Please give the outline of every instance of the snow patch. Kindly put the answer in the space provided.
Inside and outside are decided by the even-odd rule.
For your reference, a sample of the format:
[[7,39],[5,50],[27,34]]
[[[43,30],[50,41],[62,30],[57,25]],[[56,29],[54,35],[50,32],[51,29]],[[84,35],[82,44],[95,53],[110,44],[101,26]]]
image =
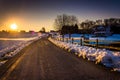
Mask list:
[[[9,43],[4,45],[6,45],[7,46],[2,45],[4,46],[0,51],[0,58],[1,62],[0,60],[0,66],[5,63],[8,59],[14,56],[19,52],[25,47],[29,45],[35,41],[41,38],[42,37],[46,36],[44,33],[43,35],[35,36],[37,37],[28,38],[24,40],[24,39],[21,41],[20,41],[16,39],[14,43],[13,41],[13,44],[9,45]],[[8,40],[7,42],[9,42]],[[16,42],[16,40],[17,40],[17,41]],[[4,61],[4,59],[5,59],[5,60]]]
[[86,59],[90,61],[93,61],[97,64],[101,63],[102,64],[106,67],[113,68],[114,71],[119,71],[120,73],[120,52],[115,52],[104,49],[98,49],[91,47],[85,46],[81,46],[77,44],[73,44],[59,41],[55,40],[51,38],[48,39],[57,46],[61,47],[62,48],[63,48],[69,52],[74,53],[76,55],[78,55],[78,57],[84,57],[82,58]]

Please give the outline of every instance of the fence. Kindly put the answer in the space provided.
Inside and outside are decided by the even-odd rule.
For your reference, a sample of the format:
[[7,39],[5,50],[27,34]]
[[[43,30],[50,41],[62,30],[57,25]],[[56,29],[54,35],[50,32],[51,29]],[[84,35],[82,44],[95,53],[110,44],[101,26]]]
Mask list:
[[[104,40],[102,40],[96,39],[92,40],[81,38],[67,38],[57,37],[54,39],[61,41],[74,44],[78,44],[82,46],[89,46],[97,48],[103,48],[113,50],[120,50],[120,46],[117,45],[120,45],[120,41]],[[116,45],[118,46],[115,46]]]

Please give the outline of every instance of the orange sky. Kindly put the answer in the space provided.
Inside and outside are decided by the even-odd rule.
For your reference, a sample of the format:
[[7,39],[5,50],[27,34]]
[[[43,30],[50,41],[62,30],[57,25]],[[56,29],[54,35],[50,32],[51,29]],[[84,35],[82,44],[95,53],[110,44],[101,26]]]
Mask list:
[[1,24],[0,30],[11,30],[10,26],[12,25],[10,24],[16,24],[17,26],[17,31],[23,30],[30,31],[28,30],[41,31],[39,30],[43,27],[46,27],[44,28],[48,31],[52,29],[53,29],[53,25],[54,19],[52,20],[49,19],[49,20],[42,21],[38,20],[32,21],[34,20],[26,20],[28,19],[24,20],[26,19],[16,18],[9,18],[8,19],[7,18],[3,24],[2,26]]
[[38,31],[43,27],[45,27],[47,31],[55,28],[53,26],[54,22],[54,21],[57,15],[67,14],[70,15],[75,15],[79,20],[79,22],[81,22],[87,19],[90,20],[104,19],[109,18],[119,18],[120,16],[120,0],[0,0],[0,30],[10,30],[10,25],[14,23],[16,23],[17,26],[18,24],[18,31],[21,30],[27,30],[25,31],[33,30]]

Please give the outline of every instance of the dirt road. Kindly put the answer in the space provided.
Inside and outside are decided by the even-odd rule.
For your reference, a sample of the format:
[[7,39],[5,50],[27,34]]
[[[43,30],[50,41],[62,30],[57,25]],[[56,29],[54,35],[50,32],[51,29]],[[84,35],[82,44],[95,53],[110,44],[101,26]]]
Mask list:
[[120,80],[120,73],[112,72],[105,68],[99,65],[95,65],[94,63],[88,61],[81,58],[76,57],[76,56],[65,51],[57,47],[50,42],[45,38],[44,38],[35,42],[29,46],[27,47],[23,50],[17,55],[8,61],[7,63],[0,67],[0,80]]

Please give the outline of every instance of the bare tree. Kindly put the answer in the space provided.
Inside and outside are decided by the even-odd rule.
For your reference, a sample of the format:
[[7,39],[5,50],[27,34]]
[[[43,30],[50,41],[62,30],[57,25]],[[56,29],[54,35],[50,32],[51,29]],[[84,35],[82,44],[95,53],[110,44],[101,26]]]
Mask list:
[[39,32],[45,33],[46,31],[44,27],[43,26]]
[[55,29],[57,30],[61,30],[63,26],[73,26],[78,23],[78,19],[75,17],[77,16],[64,14],[62,15],[58,15],[55,20],[54,25]]
[[72,38],[70,37],[72,33],[75,33],[75,30],[77,34],[78,30],[78,25],[77,27],[78,20],[76,16],[72,15],[62,14],[64,15],[58,15],[56,19],[55,20],[55,24],[54,22],[55,26],[55,29],[60,31],[64,38],[64,34],[69,34],[69,38]]

